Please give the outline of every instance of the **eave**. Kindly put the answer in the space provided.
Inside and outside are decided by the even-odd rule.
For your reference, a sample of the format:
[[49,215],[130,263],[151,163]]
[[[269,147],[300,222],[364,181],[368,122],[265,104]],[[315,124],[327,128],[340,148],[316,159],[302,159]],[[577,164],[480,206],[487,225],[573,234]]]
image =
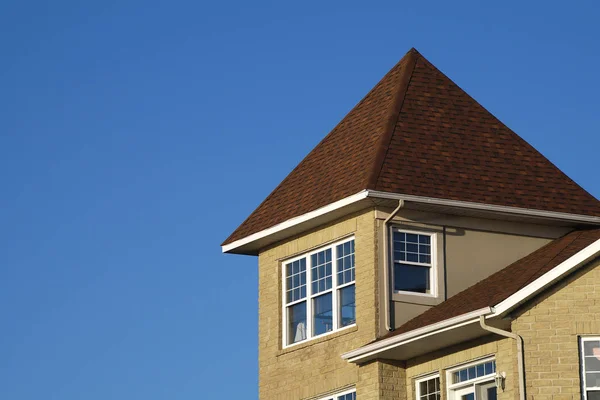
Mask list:
[[308,230],[335,220],[356,211],[375,205],[377,201],[383,200],[408,202],[418,207],[433,207],[460,212],[464,215],[481,216],[494,219],[508,217],[520,219],[526,219],[540,223],[557,223],[567,225],[600,225],[600,217],[564,213],[486,204],[392,193],[370,190],[363,190],[355,194],[315,210],[287,220],[282,223],[276,225],[222,246],[222,253],[257,255],[260,249]]

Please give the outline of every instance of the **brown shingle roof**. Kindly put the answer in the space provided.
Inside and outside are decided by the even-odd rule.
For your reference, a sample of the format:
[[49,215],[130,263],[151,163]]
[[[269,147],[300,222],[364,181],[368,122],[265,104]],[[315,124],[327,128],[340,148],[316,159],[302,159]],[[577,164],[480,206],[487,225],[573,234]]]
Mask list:
[[379,340],[401,334],[473,311],[487,307],[493,307],[543,275],[600,238],[600,229],[590,229],[588,230],[577,230],[553,241],[532,253],[470,287],[414,318]]
[[530,145],[504,125],[415,50],[411,49],[384,77],[303,160],[223,243],[228,244],[366,189],[420,196],[585,215],[600,216],[600,202],[569,178]]

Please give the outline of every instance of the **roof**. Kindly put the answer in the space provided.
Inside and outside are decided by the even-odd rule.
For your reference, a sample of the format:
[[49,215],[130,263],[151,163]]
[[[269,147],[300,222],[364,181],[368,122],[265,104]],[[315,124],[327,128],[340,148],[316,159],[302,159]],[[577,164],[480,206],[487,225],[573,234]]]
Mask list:
[[384,192],[591,216],[600,216],[600,202],[573,181],[530,145],[502,123],[434,66],[413,47],[300,163],[223,243],[223,246],[367,189]]
[[600,229],[575,230],[549,243],[532,253],[439,304],[429,309],[378,340],[382,340],[433,324],[474,311],[487,307],[494,307],[506,299],[590,245],[600,239]]

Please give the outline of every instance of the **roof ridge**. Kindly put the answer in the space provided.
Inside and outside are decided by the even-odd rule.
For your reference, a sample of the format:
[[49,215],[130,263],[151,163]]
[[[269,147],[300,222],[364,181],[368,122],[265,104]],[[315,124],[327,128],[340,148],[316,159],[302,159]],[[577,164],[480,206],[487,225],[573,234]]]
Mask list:
[[423,56],[413,47],[409,50],[405,56],[407,65],[403,71],[398,84],[396,95],[391,105],[385,130],[380,136],[372,168],[365,185],[365,189],[375,189],[382,168],[395,130],[395,126],[399,118],[403,106],[406,93],[412,77],[418,58]]
[[[324,143],[326,143],[337,130],[345,123],[347,123],[347,118],[364,103],[368,100],[371,94],[375,93],[381,83],[385,81],[393,70],[398,67],[404,57],[419,55],[421,54],[413,47],[406,54],[403,58],[399,61],[369,90],[367,94],[358,101],[344,116],[309,152],[281,181],[269,194],[263,201],[258,204],[253,212],[247,216],[244,220],[237,228],[243,226],[262,205],[268,202],[269,199],[273,197],[280,187],[282,187],[293,175],[296,170],[300,170],[302,166],[308,162],[309,156]],[[222,246],[231,241],[236,233],[237,229],[236,229],[220,244]],[[360,189],[367,189],[370,187],[363,187]],[[383,164],[384,159],[382,159],[381,164]]]

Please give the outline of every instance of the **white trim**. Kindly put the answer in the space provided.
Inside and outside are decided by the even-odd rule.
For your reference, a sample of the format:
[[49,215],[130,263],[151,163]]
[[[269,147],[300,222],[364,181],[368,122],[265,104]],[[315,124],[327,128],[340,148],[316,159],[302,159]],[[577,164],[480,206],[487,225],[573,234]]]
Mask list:
[[494,212],[522,215],[576,222],[580,222],[594,224],[600,224],[600,217],[590,216],[575,214],[547,211],[507,206],[493,205],[488,204],[454,200],[399,194],[368,190],[368,197],[396,200],[401,200],[438,205],[455,207]]
[[495,314],[502,314],[520,304],[533,295],[539,292],[576,268],[589,261],[600,252],[600,239],[599,239],[578,252],[534,281],[524,287],[495,306]]
[[[390,270],[392,282],[391,286],[394,294],[408,295],[437,298],[438,294],[438,283],[437,274],[438,270],[437,249],[437,234],[433,232],[422,231],[409,229],[405,229],[397,225],[390,225],[390,250],[391,256],[390,258],[391,266]],[[408,234],[413,234],[427,236],[430,238],[430,262],[429,264],[417,262],[403,261],[396,261],[394,255],[394,244],[393,233],[398,232]],[[425,293],[410,291],[397,290],[394,288],[395,284],[394,277],[395,266],[396,262],[403,264],[412,265],[424,268],[429,268],[429,282],[430,284],[429,293]]]
[[[340,327],[341,314],[338,306],[339,300],[339,290],[351,285],[355,285],[355,281],[347,282],[342,285],[338,286],[337,276],[338,272],[337,267],[337,246],[348,242],[355,241],[355,237],[351,235],[332,242],[299,255],[294,256],[281,261],[281,302],[282,312],[281,316],[282,330],[282,349],[285,349],[306,343],[312,340],[356,326],[356,322],[346,326]],[[317,293],[312,293],[312,255],[322,252],[327,250],[331,250],[331,274],[332,284],[331,288]],[[302,259],[306,259],[305,267],[306,297],[287,303],[287,286],[286,265]],[[326,294],[331,294],[332,302],[332,330],[316,335],[313,334],[313,303],[314,299]],[[287,313],[289,307],[304,302],[306,303],[306,339],[292,343],[288,343],[288,317]],[[356,272],[356,264],[354,267]]]
[[[438,391],[440,395],[440,399],[441,397],[441,381],[439,372],[434,372],[436,373],[430,373],[426,375],[424,375],[414,380],[415,388],[415,398],[416,400],[420,400],[421,396],[420,385],[421,382],[427,381],[438,378]],[[428,395],[430,394],[429,392]]]
[[589,341],[600,341],[600,336],[580,336],[578,342],[580,356],[579,363],[580,361],[581,380],[580,384],[582,400],[587,400],[587,391],[600,391],[600,387],[587,387],[586,376],[585,361],[584,346],[584,342]]
[[325,396],[317,398],[317,400],[330,400],[330,399],[334,400],[338,400],[338,396],[342,396],[357,392],[356,391],[356,388],[351,388],[353,389],[350,389],[338,392],[335,392]]
[[261,239],[324,215],[365,199],[369,197],[373,198],[410,201],[420,203],[439,205],[508,214],[537,217],[545,219],[600,225],[600,217],[581,215],[505,206],[493,205],[471,202],[435,198],[400,194],[369,190],[363,190],[355,194],[329,204],[316,210],[289,219],[281,223],[255,233],[222,246],[222,252],[226,253],[257,240]]
[[480,387],[484,384],[488,384],[492,383],[495,387],[495,378],[497,370],[497,366],[495,364],[495,371],[489,374],[467,380],[457,383],[453,383],[452,376],[455,372],[492,361],[496,361],[495,356],[491,356],[482,358],[448,368],[445,372],[446,382],[446,399],[453,400],[457,398],[461,398],[461,393],[456,392],[474,393],[474,398],[478,398],[477,392],[478,386]]
[[485,356],[469,362],[455,365],[446,369],[446,384],[447,388],[452,389],[459,388],[468,385],[472,383],[479,383],[482,381],[486,381],[495,376],[496,372],[495,370],[490,374],[484,375],[456,383],[452,383],[452,374],[458,371],[482,364],[487,363],[491,361],[496,361],[495,356],[491,355],[492,356]]
[[468,325],[474,323],[479,322],[479,316],[493,313],[491,306],[480,309],[430,325],[376,342],[346,353],[341,356],[350,362],[356,362],[379,352],[392,349],[417,340],[461,326]]
[[369,192],[367,190],[363,190],[356,194],[327,205],[318,209],[287,220],[281,223],[264,230],[260,231],[228,244],[222,246],[222,252],[225,253],[252,242],[300,224],[329,213],[364,199],[368,196]]

